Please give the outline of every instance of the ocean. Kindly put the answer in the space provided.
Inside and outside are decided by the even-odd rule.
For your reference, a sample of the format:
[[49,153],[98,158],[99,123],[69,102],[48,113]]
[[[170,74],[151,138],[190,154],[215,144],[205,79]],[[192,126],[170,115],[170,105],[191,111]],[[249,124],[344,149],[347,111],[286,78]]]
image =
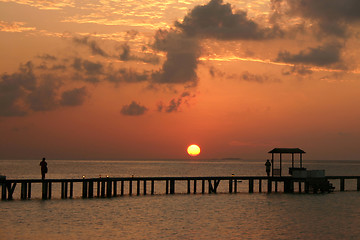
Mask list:
[[[346,192],[339,192],[339,182],[334,182],[335,192],[328,194],[293,194],[257,192],[251,194],[247,193],[247,181],[239,183],[239,193],[231,194],[221,191],[217,194],[186,194],[186,186],[176,186],[176,195],[164,195],[163,187],[156,185],[155,195],[125,196],[109,198],[82,199],[75,185],[75,199],[60,199],[59,186],[54,185],[52,200],[41,200],[40,187],[33,186],[32,200],[19,200],[19,185],[14,192],[15,201],[0,201],[0,239],[163,239],[360,239],[360,192],[355,191],[356,181],[346,182]],[[265,176],[265,161],[245,160],[106,160],[54,160],[48,159],[48,179],[94,177],[119,177],[192,176],[229,176],[233,174],[240,176]],[[8,179],[40,179],[40,174],[39,160],[0,160],[0,174],[6,175]],[[327,175],[360,175],[360,161],[307,161],[303,165],[311,170],[325,169]],[[220,183],[219,188],[226,188],[228,183]]]

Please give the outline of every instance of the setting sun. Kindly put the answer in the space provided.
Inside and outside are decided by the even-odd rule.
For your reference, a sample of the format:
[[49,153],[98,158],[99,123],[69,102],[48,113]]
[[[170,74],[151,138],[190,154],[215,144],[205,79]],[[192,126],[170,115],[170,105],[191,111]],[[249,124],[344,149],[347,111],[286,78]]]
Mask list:
[[194,144],[193,144],[189,146],[188,145],[187,152],[190,156],[196,156],[200,154],[200,147],[198,145]]

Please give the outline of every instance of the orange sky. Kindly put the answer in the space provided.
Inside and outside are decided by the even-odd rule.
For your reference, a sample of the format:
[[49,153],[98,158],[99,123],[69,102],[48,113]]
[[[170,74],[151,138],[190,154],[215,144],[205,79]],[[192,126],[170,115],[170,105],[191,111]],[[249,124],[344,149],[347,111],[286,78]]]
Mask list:
[[357,151],[360,145],[360,57],[360,5],[357,0],[326,0],[220,1],[79,1],[69,0],[56,3],[52,1],[0,0],[0,159],[39,159],[44,156],[50,159],[169,159],[189,158],[185,150],[189,144],[196,143],[202,148],[198,158],[218,158],[267,159],[268,151],[275,147],[299,147],[307,152],[305,159],[336,159],[359,160]]

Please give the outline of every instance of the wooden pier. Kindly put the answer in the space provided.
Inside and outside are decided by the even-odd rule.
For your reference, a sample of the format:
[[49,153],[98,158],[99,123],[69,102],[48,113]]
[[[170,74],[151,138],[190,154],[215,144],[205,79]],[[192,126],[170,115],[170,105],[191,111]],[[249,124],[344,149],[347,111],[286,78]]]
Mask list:
[[[222,182],[222,193],[236,193],[240,192],[239,184],[247,184],[248,187],[245,192],[252,193],[257,192],[274,193],[272,192],[295,193],[307,193],[312,192],[311,186],[308,179],[290,177],[292,176],[280,177],[252,176],[225,176],[221,177],[131,177],[109,178],[55,179],[40,180],[42,179],[5,179],[0,182],[1,188],[1,200],[8,200],[16,199],[15,194],[22,200],[32,199],[32,190],[37,183],[41,190],[41,198],[45,200],[53,198],[54,184],[59,189],[61,199],[73,198],[77,196],[84,198],[92,198],[96,197],[103,198],[108,198],[127,195],[154,195],[156,190],[156,194],[167,194],[184,193],[191,194],[204,193],[213,194],[220,193],[219,186]],[[333,182],[339,181],[340,186],[339,191],[345,191],[345,184],[347,180],[356,180],[356,189],[350,189],[360,191],[360,176],[326,176],[325,180]],[[20,186],[19,190],[15,191],[17,186]],[[75,189],[81,192],[74,193]],[[284,189],[280,189],[280,184]],[[265,189],[262,188],[265,184]]]

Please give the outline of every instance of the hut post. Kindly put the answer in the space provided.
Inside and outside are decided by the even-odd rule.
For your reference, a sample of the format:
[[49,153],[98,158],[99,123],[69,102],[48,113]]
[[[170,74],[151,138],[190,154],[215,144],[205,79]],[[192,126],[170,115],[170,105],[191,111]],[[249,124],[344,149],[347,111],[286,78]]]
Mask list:
[[27,198],[30,199],[31,199],[31,182],[28,182],[28,194]]
[[113,181],[113,196],[116,197],[117,195],[117,181]]

